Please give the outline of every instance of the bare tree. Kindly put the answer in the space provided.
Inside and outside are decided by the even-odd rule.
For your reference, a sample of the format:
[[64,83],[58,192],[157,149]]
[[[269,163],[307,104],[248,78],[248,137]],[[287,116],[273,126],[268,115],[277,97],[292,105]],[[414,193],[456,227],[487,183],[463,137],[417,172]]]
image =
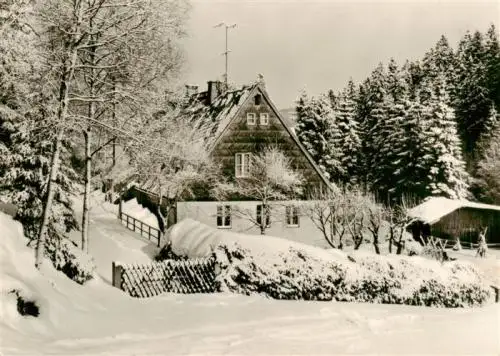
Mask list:
[[271,226],[272,222],[271,217],[278,201],[298,198],[302,192],[303,179],[301,174],[291,169],[291,160],[281,151],[276,147],[268,146],[258,153],[252,156],[250,166],[247,174],[243,177],[237,177],[234,182],[224,183],[218,184],[213,191],[215,196],[222,201],[228,198],[250,199],[260,202],[260,214],[256,214],[248,209],[235,206],[233,211],[236,215],[246,219],[259,228],[261,234],[265,235],[267,229]]
[[477,251],[476,256],[482,257],[486,257],[487,252],[488,248],[486,241],[486,235],[488,228],[487,226],[480,231],[478,241],[478,247]]
[[343,238],[348,230],[344,222],[344,211],[346,210],[345,201],[340,190],[334,189],[336,190],[318,191],[320,190],[314,191],[310,198],[313,202],[308,206],[306,208],[306,213],[316,227],[322,234],[328,244],[333,248],[343,249]]
[[402,254],[404,247],[404,239],[406,228],[412,224],[416,219],[412,217],[408,214],[408,204],[404,198],[402,201],[394,206],[387,207],[387,216],[389,224],[389,252],[392,253],[392,249],[393,245],[397,246],[396,254]]
[[[70,91],[74,83],[74,76],[78,55],[78,47],[85,37],[82,26],[83,9],[81,1],[74,1],[65,8],[53,0],[43,5],[47,5],[39,11],[40,19],[47,33],[47,53],[45,58],[46,66],[53,68],[52,72],[54,80],[54,94],[57,104],[57,110],[53,121],[54,129],[56,133],[52,157],[46,198],[43,212],[43,216],[37,243],[35,266],[39,269],[43,260],[48,224],[51,213],[55,190],[55,186],[59,167],[59,161],[63,137],[68,123],[68,108]],[[60,16],[53,16],[57,12]]]
[[212,160],[207,150],[203,134],[191,123],[180,117],[178,110],[173,110],[155,118],[151,118],[144,127],[148,133],[125,147],[124,154],[127,158],[128,164],[115,166],[107,176],[118,182],[123,181],[133,181],[148,191],[157,195],[157,215],[162,231],[167,225],[164,219],[175,206],[178,201],[204,194],[208,196],[212,187],[220,180],[220,169]]
[[367,199],[367,228],[372,235],[372,241],[376,254],[380,254],[379,238],[381,228],[385,222],[386,212],[383,206],[377,203],[373,195]]

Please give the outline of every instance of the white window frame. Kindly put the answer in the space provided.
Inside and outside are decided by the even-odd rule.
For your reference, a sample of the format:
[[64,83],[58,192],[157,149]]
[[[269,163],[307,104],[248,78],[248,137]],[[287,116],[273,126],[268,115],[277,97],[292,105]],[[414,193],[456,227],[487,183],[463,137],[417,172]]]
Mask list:
[[[251,153],[245,152],[247,153],[236,153],[235,156],[235,177],[237,178],[241,178],[248,177],[249,175],[251,160]],[[241,163],[238,163],[238,157],[241,157]]]
[[260,125],[269,125],[269,114],[267,113],[261,113],[260,116]]
[[[300,225],[300,218],[299,207],[298,207],[294,205],[287,205],[285,208],[285,212],[286,226],[289,227],[299,227]],[[296,218],[296,223],[294,222],[294,218]]]
[[[232,212],[231,205],[221,205],[217,205],[216,223],[217,227],[217,228],[224,229],[231,229],[232,227]],[[227,223],[226,219],[228,218],[229,224],[225,224]],[[220,219],[221,224],[219,224],[219,217]]]
[[[267,214],[263,213],[263,206],[262,204],[258,204],[256,207],[256,222],[260,225],[262,222],[262,218],[264,215],[265,214],[266,220],[266,227],[270,227],[271,223],[271,215],[268,209],[267,212],[268,212]],[[259,207],[260,209],[260,215],[259,212]]]
[[252,126],[256,125],[256,114],[254,113],[247,113],[247,125]]

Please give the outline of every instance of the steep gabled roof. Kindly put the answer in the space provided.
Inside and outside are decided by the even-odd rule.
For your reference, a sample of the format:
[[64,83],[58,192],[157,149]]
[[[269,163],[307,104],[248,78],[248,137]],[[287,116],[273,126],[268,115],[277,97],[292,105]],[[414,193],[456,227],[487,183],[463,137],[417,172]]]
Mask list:
[[207,105],[205,100],[199,98],[206,99],[205,93],[197,94],[191,101],[189,106],[185,109],[184,114],[190,118],[202,132],[207,144],[209,151],[212,151],[232,121],[237,118],[239,112],[246,102],[256,94],[260,93],[267,102],[282,125],[312,166],[323,182],[328,187],[333,188],[333,184],[329,182],[295,134],[287,124],[281,113],[270,99],[268,94],[263,85],[257,82],[251,85],[244,86],[239,89],[228,91],[216,97],[212,104]]
[[479,209],[484,210],[492,210],[500,212],[500,206],[478,203],[465,200],[455,200],[442,197],[432,197],[419,205],[409,210],[408,214],[412,217],[417,219],[427,224],[433,224],[439,221],[440,219],[456,210],[463,208]]
[[257,84],[245,86],[239,89],[229,91],[216,97],[212,104],[206,105],[206,93],[201,93],[193,97],[183,114],[187,116],[191,121],[195,122],[196,127],[200,130],[205,139],[210,150],[214,148],[215,140],[220,137],[222,133],[237,114],[242,106],[255,90]]

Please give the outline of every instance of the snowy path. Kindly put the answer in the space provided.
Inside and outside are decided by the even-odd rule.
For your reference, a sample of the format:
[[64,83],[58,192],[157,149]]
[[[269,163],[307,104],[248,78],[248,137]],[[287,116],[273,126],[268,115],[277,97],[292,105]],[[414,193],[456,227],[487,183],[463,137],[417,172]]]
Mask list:
[[[90,218],[89,225],[89,252],[94,258],[96,265],[98,274],[107,282],[111,283],[111,265],[112,261],[118,261],[126,263],[149,263],[158,251],[157,247],[146,239],[141,237],[138,233],[129,230],[124,226],[120,222],[117,218],[117,206],[107,203],[102,202],[102,198],[99,194],[97,197],[93,196],[91,200]],[[81,233],[78,231],[73,231],[70,236],[72,240],[79,244],[81,241]],[[81,217],[81,202],[76,200],[74,205],[77,216]]]

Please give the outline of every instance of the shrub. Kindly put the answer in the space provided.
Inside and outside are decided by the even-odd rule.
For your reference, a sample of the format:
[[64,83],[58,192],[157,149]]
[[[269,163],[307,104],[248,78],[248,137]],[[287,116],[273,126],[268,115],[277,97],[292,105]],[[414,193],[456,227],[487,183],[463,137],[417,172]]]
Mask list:
[[316,256],[311,250],[305,251],[293,246],[287,250],[275,251],[271,248],[257,253],[236,243],[222,244],[213,252],[219,264],[221,272],[217,277],[217,284],[220,291],[240,293],[248,295],[258,294],[276,299],[299,300],[344,301],[420,305],[443,307],[461,307],[481,305],[490,297],[490,291],[482,276],[472,265],[453,262],[444,265],[418,257],[366,255],[357,253],[345,258],[335,258],[334,254],[329,261],[323,256]]
[[31,316],[38,317],[39,313],[39,308],[35,301],[27,300],[22,296],[20,291],[16,289],[13,290],[9,292],[13,294],[16,296],[17,300],[17,309],[20,315],[25,316]]
[[161,248],[161,249],[155,257],[154,256],[155,261],[159,261],[158,262],[166,260],[186,260],[189,258],[188,257],[175,254],[175,253],[172,248],[172,243],[169,241],[165,246]]
[[95,270],[95,265],[92,257],[81,250],[71,241],[67,239],[62,239],[58,241],[58,246],[51,244],[48,245],[46,250],[49,257],[52,261],[56,269],[62,272],[71,279],[79,284],[83,284],[93,278],[93,274]]

